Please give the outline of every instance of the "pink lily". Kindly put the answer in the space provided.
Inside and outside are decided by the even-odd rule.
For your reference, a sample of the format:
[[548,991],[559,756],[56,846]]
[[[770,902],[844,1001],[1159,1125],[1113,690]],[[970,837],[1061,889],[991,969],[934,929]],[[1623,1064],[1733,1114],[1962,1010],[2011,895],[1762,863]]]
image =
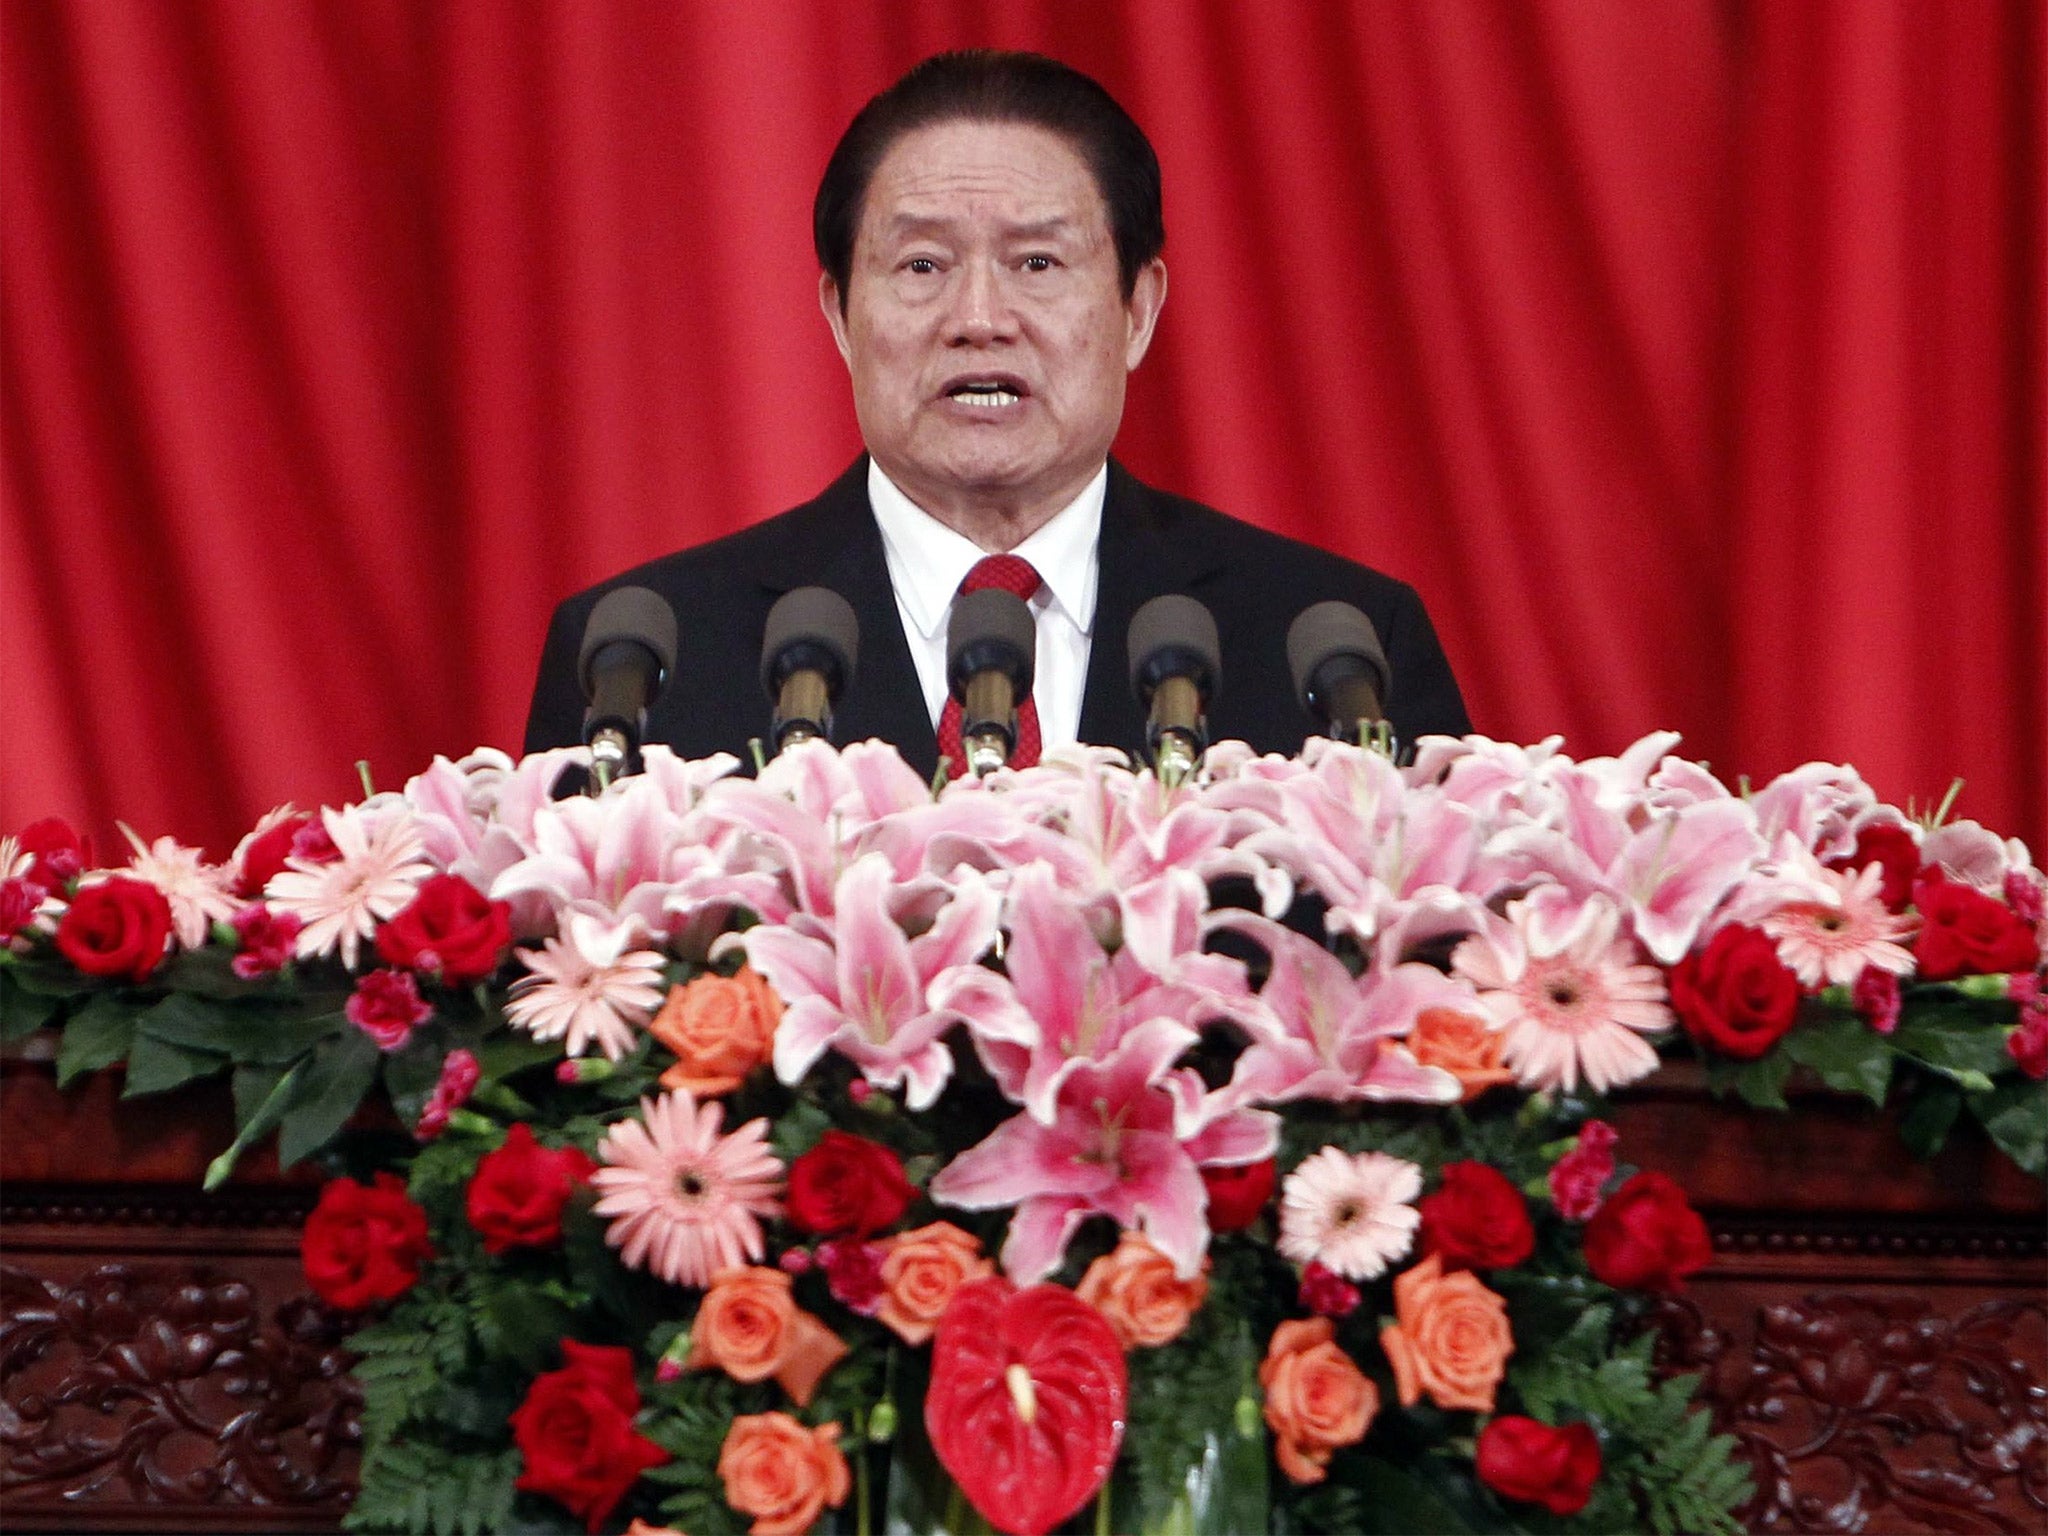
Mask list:
[[1475,1016],[1484,1012],[1471,988],[1419,962],[1374,966],[1356,979],[1331,951],[1292,930],[1247,912],[1218,913],[1211,926],[1245,934],[1267,950],[1272,966],[1259,998],[1277,1027],[1256,1034],[1239,1059],[1227,1092],[1232,1103],[1277,1104],[1304,1097],[1336,1102],[1362,1100],[1449,1103],[1461,1096],[1458,1079],[1440,1069],[1420,1066],[1401,1041],[1424,1010],[1437,1007]]
[[1278,1119],[1269,1112],[1204,1104],[1200,1081],[1191,1070],[1170,1068],[1183,1046],[1177,1030],[1135,1031],[1109,1061],[1083,1063],[1063,1079],[1049,1124],[1024,1113],[1014,1116],[939,1172],[929,1188],[933,1199],[970,1211],[1015,1207],[1001,1257],[1004,1268],[1018,1284],[1033,1284],[1057,1268],[1073,1235],[1089,1214],[1107,1215],[1126,1230],[1140,1230],[1169,1257],[1184,1278],[1197,1274],[1209,1235],[1200,1165],[1250,1163],[1270,1155],[1277,1145]]
[[869,1082],[882,1088],[908,1084],[908,1105],[914,1110],[930,1107],[951,1075],[953,1060],[941,1036],[963,1016],[929,998],[935,983],[956,967],[975,968],[997,934],[997,893],[977,875],[962,879],[925,933],[909,939],[890,915],[891,870],[887,858],[874,853],[856,860],[839,878],[833,896],[835,916],[830,924],[759,926],[721,941],[721,948],[740,948],[785,1001],[785,1012],[774,1041],[775,1072],[787,1085],[798,1083],[828,1048],[837,1050],[857,1064]]
[[[1160,1053],[1169,1064],[1200,1038],[1195,1025],[1210,1017],[1245,1014],[1257,1010],[1240,961],[1192,952],[1177,955],[1163,976],[1148,968],[1131,945],[1105,954],[1082,911],[1064,895],[1050,866],[1034,864],[1014,873],[1009,894],[1005,975],[980,967],[960,967],[933,981],[930,1002],[966,1020],[984,1063],[1002,1091],[1041,1123],[1052,1124],[1056,1103],[1069,1077],[1133,1051],[1147,1059]],[[1199,926],[1190,923],[1188,951],[1199,943]]]

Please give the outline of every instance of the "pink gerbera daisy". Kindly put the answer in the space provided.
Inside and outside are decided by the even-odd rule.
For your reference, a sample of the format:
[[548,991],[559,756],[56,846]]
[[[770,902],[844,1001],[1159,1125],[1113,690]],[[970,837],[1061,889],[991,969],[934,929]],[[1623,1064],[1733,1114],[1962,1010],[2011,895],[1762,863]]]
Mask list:
[[673,1284],[704,1287],[717,1271],[760,1260],[765,1252],[760,1220],[779,1215],[782,1166],[766,1146],[767,1120],[756,1118],[725,1137],[719,1134],[724,1108],[714,1101],[699,1107],[687,1091],[641,1100],[641,1118],[614,1123],[597,1150],[604,1164],[590,1179],[600,1196],[594,1214],[613,1218],[606,1238],[628,1266],[643,1267]]
[[322,826],[339,855],[330,862],[316,862],[295,852],[270,883],[266,900],[273,911],[290,914],[301,922],[296,951],[301,958],[323,956],[339,950],[343,965],[354,970],[362,942],[374,933],[376,925],[404,909],[433,868],[424,858],[421,831],[410,815],[365,816],[359,806],[322,809]]
[[519,957],[530,973],[514,983],[506,1014],[509,1022],[543,1040],[564,1039],[567,1055],[582,1056],[593,1041],[608,1059],[616,1060],[635,1045],[635,1027],[644,1024],[664,998],[664,956],[654,951],[624,949],[637,930],[631,922],[609,925],[595,915],[579,913],[569,916],[567,936],[549,939],[541,951],[519,950]]
[[1575,904],[1559,887],[1546,887],[1508,908],[1509,923],[1465,940],[1453,954],[1453,968],[1473,982],[1503,1041],[1503,1055],[1524,1088],[1572,1090],[1581,1078],[1597,1093],[1640,1078],[1655,1069],[1659,1057],[1642,1035],[1667,1029],[1672,1020],[1660,971],[1636,962],[1633,946],[1618,934],[1620,911],[1602,895]]
[[148,845],[125,823],[117,824],[135,851],[128,873],[155,888],[167,899],[178,944],[189,951],[205,944],[212,922],[232,920],[240,905],[230,892],[230,875],[228,870],[206,864],[201,850],[180,845],[173,837],[160,837]]
[[1420,1218],[1415,1203],[1422,1189],[1419,1166],[1382,1153],[1347,1154],[1336,1147],[1326,1147],[1303,1161],[1283,1182],[1279,1250],[1284,1256],[1304,1264],[1316,1263],[1348,1279],[1373,1279],[1410,1250]]
[[1873,862],[1859,871],[1821,870],[1820,875],[1835,888],[1839,899],[1834,903],[1815,901],[1791,903],[1763,917],[1759,926],[1777,942],[1779,958],[1809,991],[1828,984],[1854,986],[1868,965],[1901,976],[1912,970],[1915,959],[1898,941],[1914,934],[1916,919],[1891,913],[1882,900],[1883,869]]

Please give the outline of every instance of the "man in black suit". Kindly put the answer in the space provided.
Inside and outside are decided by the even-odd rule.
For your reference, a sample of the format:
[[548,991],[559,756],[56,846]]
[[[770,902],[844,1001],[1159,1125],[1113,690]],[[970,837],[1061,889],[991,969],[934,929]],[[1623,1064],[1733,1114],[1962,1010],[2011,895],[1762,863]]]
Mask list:
[[1033,712],[1044,740],[1142,748],[1146,720],[1129,686],[1124,639],[1132,614],[1150,597],[1181,592],[1206,603],[1217,620],[1225,678],[1208,711],[1211,736],[1291,753],[1314,727],[1288,676],[1283,637],[1296,613],[1324,598],[1353,603],[1375,624],[1394,675],[1388,713],[1400,738],[1468,730],[1460,693],[1418,597],[1406,584],[1141,484],[1109,458],[1129,375],[1147,350],[1166,291],[1158,165],[1144,134],[1096,82],[1037,55],[973,52],[928,59],[858,113],[829,162],[814,209],[822,309],[848,367],[867,453],[817,499],[735,535],[646,564],[565,601],[552,619],[530,714],[527,750],[580,741],[583,708],[576,657],[591,607],[613,586],[648,586],[672,604],[681,630],[676,674],[649,714],[648,736],[693,757],[769,739],[771,707],[755,681],[764,622],[776,597],[798,586],[825,585],[853,603],[862,633],[856,676],[834,707],[838,740],[889,739],[924,773],[935,768],[943,722],[945,624],[954,592],[999,583],[1028,598],[1039,633]]

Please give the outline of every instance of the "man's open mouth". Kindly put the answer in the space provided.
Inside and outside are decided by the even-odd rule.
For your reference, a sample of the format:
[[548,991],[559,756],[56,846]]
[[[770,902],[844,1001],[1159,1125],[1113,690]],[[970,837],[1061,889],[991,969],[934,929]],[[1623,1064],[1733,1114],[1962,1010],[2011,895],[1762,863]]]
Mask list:
[[1009,376],[991,375],[964,377],[949,384],[944,392],[948,397],[966,405],[979,408],[997,408],[1017,404],[1027,393],[1021,381]]

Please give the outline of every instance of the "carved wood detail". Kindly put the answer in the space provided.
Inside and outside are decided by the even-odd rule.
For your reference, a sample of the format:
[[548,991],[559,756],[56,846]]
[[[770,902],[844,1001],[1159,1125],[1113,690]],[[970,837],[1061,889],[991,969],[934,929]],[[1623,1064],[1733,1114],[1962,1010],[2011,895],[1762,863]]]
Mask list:
[[116,1262],[99,1265],[67,1280],[0,1263],[0,1492],[10,1529],[84,1521],[96,1527],[333,1527],[344,1512],[353,1487],[359,1395],[347,1376],[346,1321],[304,1295],[266,1307],[257,1287],[213,1264]]

